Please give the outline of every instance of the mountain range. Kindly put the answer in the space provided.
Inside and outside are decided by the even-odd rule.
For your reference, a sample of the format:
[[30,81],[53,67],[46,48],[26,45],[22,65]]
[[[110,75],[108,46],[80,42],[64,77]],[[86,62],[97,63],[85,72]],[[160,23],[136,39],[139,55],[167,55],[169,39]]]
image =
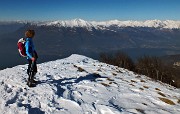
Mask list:
[[39,26],[45,25],[48,26],[71,27],[83,27],[90,28],[95,27],[93,28],[104,27],[109,27],[114,25],[120,27],[149,27],[160,28],[175,29],[179,29],[180,27],[180,21],[166,20],[163,21],[159,20],[155,20],[137,21],[130,20],[124,21],[117,20],[101,21],[86,21],[82,19],[73,19],[71,20],[66,20],[48,21],[5,21],[1,21],[0,24],[6,24],[19,23],[23,24],[24,23],[30,23],[35,24]]
[[6,68],[10,64],[16,65],[22,63],[18,55],[17,48],[16,44],[19,38],[24,37],[24,34],[27,29],[33,29],[36,31],[36,35],[34,41],[37,50],[40,56],[39,61],[41,62],[50,60],[57,59],[71,55],[72,53],[76,53],[81,54],[97,59],[100,53],[105,52],[110,53],[114,53],[120,50],[127,52],[131,57],[135,58],[144,54],[160,56],[168,55],[179,54],[180,50],[180,21],[174,21],[170,20],[162,21],[158,20],[136,21],[123,21],[115,20],[98,22],[96,21],[87,21],[80,19],[72,19],[74,20],[56,21],[44,21],[42,22],[38,21],[34,22],[26,21],[16,21],[0,22],[0,50],[3,55],[0,59],[4,66],[6,64]]

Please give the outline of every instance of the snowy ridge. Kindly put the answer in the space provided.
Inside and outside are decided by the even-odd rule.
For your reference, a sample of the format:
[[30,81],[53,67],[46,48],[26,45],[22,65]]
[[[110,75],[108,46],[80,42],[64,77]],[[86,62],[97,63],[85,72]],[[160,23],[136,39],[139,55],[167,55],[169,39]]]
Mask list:
[[26,72],[27,68],[27,65],[20,65],[12,68],[8,68],[4,70],[0,71],[0,112],[3,114],[71,114],[145,114],[143,113],[152,114],[178,114],[180,111],[180,90],[164,84],[152,81],[148,78],[144,76],[135,74],[125,69],[103,63],[84,56],[74,54],[67,58],[63,59],[40,64],[38,66],[38,72],[36,77],[39,81],[36,87],[31,88],[27,87],[26,82],[27,76]]
[[62,21],[63,20],[58,21],[54,21],[38,24],[41,25],[52,26],[56,26],[63,27],[61,26],[68,27],[85,27],[89,28],[93,27],[97,28],[99,26],[109,27],[115,25],[119,27],[147,27],[164,28],[171,29],[176,28],[180,28],[180,21],[167,20],[163,21],[159,20],[154,20],[138,21],[121,21],[117,20],[103,21],[98,22],[96,21],[87,21],[80,19],[72,19],[74,20],[70,20]]
[[163,21],[159,20],[155,20],[137,21],[128,20],[126,21],[115,20],[103,21],[86,21],[82,19],[74,19],[70,20],[66,20],[48,21],[19,21],[21,20],[13,21],[0,21],[0,25],[3,24],[19,23],[23,24],[30,23],[39,26],[49,26],[66,27],[81,27],[91,29],[92,27],[100,29],[98,28],[100,28],[113,26],[124,27],[151,27],[158,28],[175,29],[179,29],[180,27],[180,21],[167,20]]
[[64,21],[54,21],[46,23],[47,26],[54,25],[68,27],[90,27],[94,26],[90,23],[84,20],[80,19],[72,19],[74,20]]

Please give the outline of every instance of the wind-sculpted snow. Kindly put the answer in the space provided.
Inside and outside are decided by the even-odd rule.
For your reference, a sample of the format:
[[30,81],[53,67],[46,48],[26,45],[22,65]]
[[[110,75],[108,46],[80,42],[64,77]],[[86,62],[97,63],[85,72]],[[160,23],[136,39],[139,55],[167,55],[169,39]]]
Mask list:
[[155,82],[144,76],[135,74],[125,69],[110,65],[106,64],[100,62],[84,56],[78,55],[71,55],[70,57],[63,59],[40,64],[38,64],[38,72],[35,79],[39,80],[36,87],[30,88],[26,85],[27,73],[26,75],[27,65],[20,65],[12,68],[8,68],[4,70],[0,71],[0,110],[1,114],[122,114],[168,114],[178,114],[180,111],[180,90],[167,85],[163,84],[159,82]]

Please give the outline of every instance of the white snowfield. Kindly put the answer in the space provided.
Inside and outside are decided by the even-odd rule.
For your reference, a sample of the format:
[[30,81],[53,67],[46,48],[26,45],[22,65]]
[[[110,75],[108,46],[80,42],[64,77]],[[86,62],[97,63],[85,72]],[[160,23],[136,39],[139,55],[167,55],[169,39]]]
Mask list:
[[175,88],[159,82],[155,82],[148,78],[144,76],[135,74],[132,72],[125,69],[103,63],[84,56],[74,54],[69,57],[64,59],[38,64],[38,72],[35,78],[39,81],[36,87],[29,88],[26,84],[27,77],[26,71],[27,69],[27,65],[20,65],[12,68],[8,68],[4,70],[0,71],[0,114],[179,114],[180,110],[180,89]]

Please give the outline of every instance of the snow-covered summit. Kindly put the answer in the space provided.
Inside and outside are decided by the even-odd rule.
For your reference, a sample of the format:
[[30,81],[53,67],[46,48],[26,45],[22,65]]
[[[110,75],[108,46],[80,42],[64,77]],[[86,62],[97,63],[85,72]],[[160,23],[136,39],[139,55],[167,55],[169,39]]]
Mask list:
[[39,25],[56,26],[63,27],[61,26],[68,27],[89,27],[87,28],[93,27],[97,28],[99,26],[109,27],[115,25],[119,27],[147,27],[162,28],[166,28],[171,29],[176,28],[180,28],[180,21],[167,20],[163,21],[159,20],[154,20],[138,21],[133,21],[129,20],[125,21],[116,20],[104,21],[87,21],[80,19],[75,19],[71,20],[64,20],[66,21],[61,20],[57,21],[53,21],[47,22],[42,24],[42,23]]
[[30,88],[26,85],[27,74],[26,73],[27,65],[20,65],[12,68],[8,68],[4,70],[0,71],[0,112],[3,114],[60,114],[139,114],[143,113],[152,114],[178,114],[180,111],[180,90],[164,84],[158,82],[154,82],[148,78],[144,76],[135,74],[125,69],[103,63],[81,55],[74,54],[69,57],[64,59],[38,64],[38,72],[36,77],[39,81],[36,87]]
[[58,26],[71,27],[90,27],[94,26],[90,23],[84,20],[80,19],[75,19],[71,20],[67,20],[63,21],[64,20],[53,21],[45,23],[45,25],[49,26],[52,25]]

